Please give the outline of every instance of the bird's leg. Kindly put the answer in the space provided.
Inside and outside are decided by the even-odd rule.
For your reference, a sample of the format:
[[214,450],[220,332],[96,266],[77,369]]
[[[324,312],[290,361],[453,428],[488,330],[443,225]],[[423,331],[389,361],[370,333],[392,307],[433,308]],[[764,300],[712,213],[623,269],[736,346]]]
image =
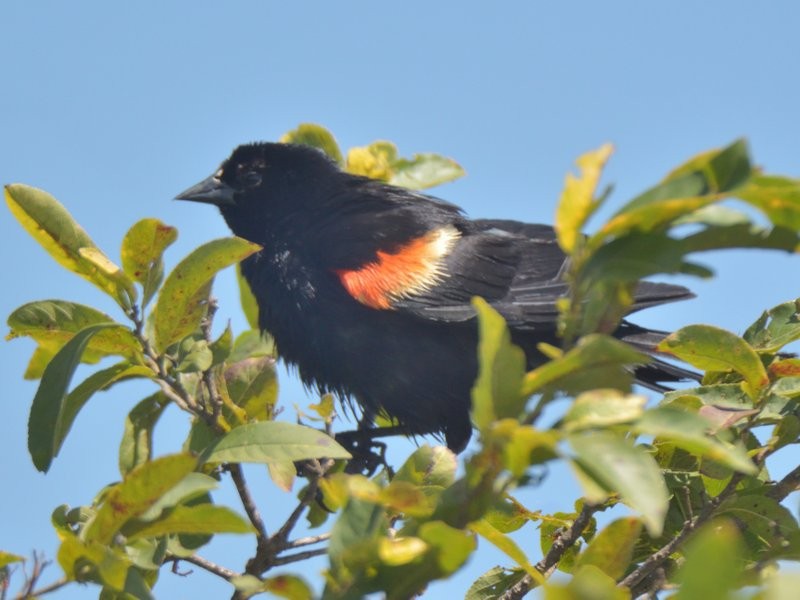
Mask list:
[[385,458],[386,444],[378,441],[374,438],[386,437],[396,435],[409,435],[408,430],[402,426],[396,426],[376,428],[372,426],[372,416],[366,413],[360,421],[358,429],[339,433],[335,436],[337,441],[353,455],[344,471],[348,473],[363,473],[371,477],[380,465],[387,469],[391,477],[394,473]]

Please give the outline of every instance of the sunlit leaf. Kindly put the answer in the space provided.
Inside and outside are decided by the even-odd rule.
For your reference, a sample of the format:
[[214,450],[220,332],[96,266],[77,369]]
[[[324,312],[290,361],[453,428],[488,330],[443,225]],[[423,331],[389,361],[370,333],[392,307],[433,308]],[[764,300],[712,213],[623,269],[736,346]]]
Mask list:
[[392,166],[398,158],[397,148],[393,143],[386,141],[377,141],[367,146],[351,148],[347,154],[345,169],[350,173],[389,182],[393,173]]
[[765,352],[776,352],[788,344],[800,338],[800,297],[796,300],[783,303],[772,308],[761,315],[758,320],[749,327],[743,335],[744,340],[750,344],[754,349]]
[[787,227],[800,232],[800,180],[779,176],[759,174],[751,178],[747,185],[737,191],[735,195],[763,211],[775,225]]
[[4,567],[10,564],[17,562],[22,562],[25,560],[24,557],[0,550],[0,568]]
[[244,410],[250,419],[261,421],[271,419],[278,392],[278,385],[275,370],[275,360],[271,357],[262,356],[250,358],[229,364],[224,371],[224,376],[228,392],[232,401]]
[[613,147],[608,143],[596,150],[582,155],[576,161],[581,174],[577,177],[571,174],[567,175],[562,193],[558,203],[555,219],[555,228],[560,246],[567,254],[571,254],[575,251],[578,241],[583,236],[582,229],[588,219],[599,206],[601,202],[595,198],[598,184],[604,167],[613,151]]
[[122,267],[127,275],[142,285],[143,291],[142,306],[147,305],[163,279],[164,269],[162,257],[164,250],[177,239],[178,233],[174,227],[169,226],[154,218],[147,218],[139,221],[130,228],[123,239],[121,249],[121,255]]
[[472,391],[473,404],[472,409],[473,422],[480,429],[486,428],[498,418],[517,417],[523,408],[525,399],[520,390],[525,370],[525,354],[520,348],[512,344],[509,331],[503,318],[483,299],[477,298],[472,301],[478,314],[480,339],[478,348],[479,374]]
[[470,524],[470,529],[485,539],[514,561],[520,567],[526,571],[538,584],[542,584],[545,580],[543,575],[536,570],[520,547],[511,538],[497,530],[485,520],[480,520]]
[[288,132],[282,136],[279,141],[282,143],[287,143],[304,145],[320,149],[327,155],[336,162],[342,164],[342,155],[337,142],[331,132],[322,126],[310,123],[302,123],[295,129]]
[[500,597],[507,591],[520,581],[525,575],[524,569],[509,569],[501,567],[494,567],[482,575],[470,586],[465,595],[465,600],[493,600]]
[[154,312],[154,329],[157,349],[161,351],[195,331],[205,314],[207,298],[214,275],[222,269],[238,262],[259,250],[260,246],[239,238],[232,237],[214,240],[203,245],[193,251],[177,265],[167,277],[159,293]]
[[258,304],[249,284],[241,272],[241,263],[236,268],[237,279],[239,290],[240,303],[242,307],[244,314],[251,329],[259,330],[259,313]]
[[203,462],[268,463],[272,461],[301,460],[315,458],[350,458],[350,454],[332,438],[324,433],[311,428],[286,422],[268,421],[243,425],[234,429],[221,438],[204,453]]
[[450,485],[454,482],[457,465],[457,459],[454,453],[445,447],[441,446],[432,447],[427,445],[423,445],[412,453],[412,454],[397,471],[392,481],[403,481],[422,488],[433,487],[443,488]]
[[720,371],[734,370],[742,376],[747,384],[747,391],[752,397],[756,397],[761,389],[769,383],[768,375],[758,355],[748,343],[734,334],[722,329],[708,325],[693,325],[680,329],[667,337],[657,346],[660,351],[669,353],[700,369]]
[[680,587],[675,599],[690,600],[701,598],[705,600],[729,600],[731,590],[738,588],[737,584],[743,568],[741,540],[735,524],[727,520],[708,523],[691,541],[685,551],[686,561],[676,575]]
[[126,537],[132,541],[141,538],[156,537],[168,534],[184,533],[203,534],[234,533],[240,534],[253,532],[253,526],[242,517],[228,508],[211,504],[202,504],[197,506],[190,506],[178,505],[166,512],[164,516],[156,520],[139,524],[131,528],[126,528]]
[[399,158],[392,163],[392,174],[389,180],[390,184],[415,190],[425,189],[455,180],[465,175],[464,169],[454,160],[437,154],[429,153],[414,154],[410,159]]
[[[7,339],[27,336],[35,340],[39,345],[25,374],[25,378],[32,379],[40,378],[48,361],[79,331],[91,325],[102,323],[116,323],[111,317],[88,306],[61,300],[48,300],[28,303],[19,307],[10,314],[7,321],[10,329]],[[120,326],[100,331],[90,339],[81,358],[82,362],[95,363],[104,356],[117,355],[132,359],[140,354],[142,348],[129,329]]]
[[198,461],[195,457],[183,454],[164,456],[139,466],[128,473],[122,482],[113,486],[107,490],[95,515],[86,525],[82,533],[84,540],[108,544],[125,523],[145,512],[159,500],[161,496],[170,490],[195,469]]
[[615,580],[622,578],[631,562],[633,551],[641,533],[642,525],[638,518],[623,518],[612,522],[598,533],[587,547],[579,556],[576,563],[576,568],[588,565],[593,565]]
[[641,514],[644,523],[651,535],[656,536],[661,533],[668,505],[668,493],[659,468],[653,457],[642,448],[634,446],[629,440],[607,431],[572,433],[567,438],[575,454],[575,458],[586,472],[607,490],[619,493],[623,501]]
[[626,395],[616,390],[603,389],[585,392],[579,395],[568,410],[563,419],[563,429],[568,432],[583,429],[601,427],[632,421],[642,415],[648,398],[643,396],[631,394]]
[[128,306],[130,299],[135,298],[132,281],[109,259],[100,250],[85,231],[73,218],[66,209],[47,192],[21,184],[5,185],[5,198],[11,212],[30,235],[60,264],[69,270],[83,277],[114,298],[123,306]]

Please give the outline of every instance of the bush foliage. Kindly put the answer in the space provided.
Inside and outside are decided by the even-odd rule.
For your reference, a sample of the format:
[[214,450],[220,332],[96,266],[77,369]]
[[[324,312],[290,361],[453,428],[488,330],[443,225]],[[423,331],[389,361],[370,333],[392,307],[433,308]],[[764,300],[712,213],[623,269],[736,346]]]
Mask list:
[[[235,599],[266,592],[284,598],[309,598],[324,587],[323,598],[358,598],[379,590],[389,598],[406,598],[424,591],[428,583],[457,572],[482,542],[494,545],[508,557],[506,566],[489,569],[464,593],[468,599],[519,598],[537,586],[551,599],[631,598],[677,587],[680,598],[722,597],[747,585],[755,598],[791,598],[797,589],[774,566],[800,559],[798,519],[781,503],[800,486],[800,466],[776,481],[767,472],[767,458],[792,451],[800,436],[800,360],[781,351],[800,336],[800,298],[768,309],[740,335],[707,325],[689,325],[666,338],[659,348],[705,373],[700,385],[667,393],[654,405],[631,390],[630,367],[648,359],[609,334],[627,311],[637,280],[669,272],[709,278],[711,271],[695,261],[698,253],[727,247],[800,251],[800,181],[755,170],[743,140],[694,157],[618,210],[590,236],[581,234],[587,221],[609,195],[597,190],[610,145],[579,157],[577,174],[567,176],[554,221],[559,243],[571,259],[567,276],[571,293],[559,304],[562,347],[541,346],[550,361],[529,373],[500,316],[483,299],[474,299],[480,327],[479,376],[474,386],[472,416],[479,438],[460,460],[444,447],[422,445],[402,463],[370,477],[343,470],[349,453],[332,438],[335,407],[329,396],[309,406],[300,423],[275,420],[278,399],[272,343],[256,330],[257,308],[241,278],[242,305],[252,329],[235,335],[229,327],[216,334],[212,326],[216,305],[210,294],[214,275],[260,249],[234,236],[207,242],[166,272],[164,254],[177,236],[176,229],[150,217],[133,225],[123,239],[119,262],[110,259],[49,193],[20,184],[5,186],[7,205],[23,227],[58,263],[102,290],[121,317],[66,300],[34,301],[9,315],[10,338],[31,337],[37,344],[24,376],[40,382],[30,410],[28,451],[37,470],[49,470],[81,410],[98,392],[136,378],[153,382],[153,394],[139,401],[127,416],[119,449],[120,480],[105,487],[84,507],[57,506],[51,519],[60,543],[57,558],[65,577],[37,590],[31,581],[22,582],[19,597],[33,597],[76,581],[97,584],[101,599],[152,598],[160,569],[185,561],[229,581]],[[393,143],[381,141],[343,153],[327,129],[303,124],[282,140],[318,146],[350,171],[421,190],[463,175],[455,161],[430,153],[402,159]],[[569,464],[582,490],[582,498],[563,498],[563,511],[548,515],[515,499],[515,491],[538,482],[542,466],[557,460]],[[276,532],[268,532],[246,482],[241,464],[262,463],[280,489],[298,489],[296,508]],[[181,453],[154,457],[151,438],[164,409],[172,404],[184,411],[192,426]],[[201,557],[203,546],[221,532],[254,537],[256,550],[246,565],[217,565]],[[275,575],[273,569],[326,553],[329,563],[324,582],[309,582],[300,575]],[[222,484],[235,486],[242,504],[231,508],[214,503],[210,491]],[[543,425],[542,412],[550,402],[569,399],[556,424]],[[598,528],[597,514],[621,503],[633,511]],[[540,546],[519,544],[510,534],[524,527],[539,529]],[[0,589],[21,557],[0,550]],[[82,382],[72,382],[77,366],[112,357]],[[303,515],[320,534],[298,540],[293,532]],[[732,197],[745,205],[743,211],[722,202]]]

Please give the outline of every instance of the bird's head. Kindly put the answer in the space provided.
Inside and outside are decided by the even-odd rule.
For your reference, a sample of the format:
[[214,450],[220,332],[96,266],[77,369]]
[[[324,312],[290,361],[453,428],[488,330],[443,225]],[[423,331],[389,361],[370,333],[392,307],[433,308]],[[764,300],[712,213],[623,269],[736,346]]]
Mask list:
[[341,173],[336,164],[320,151],[307,146],[277,143],[256,143],[238,146],[214,174],[179,194],[176,199],[212,204],[218,207],[234,234],[262,244],[268,231],[273,231],[289,218],[306,213],[317,200],[315,192],[323,188],[326,180]]

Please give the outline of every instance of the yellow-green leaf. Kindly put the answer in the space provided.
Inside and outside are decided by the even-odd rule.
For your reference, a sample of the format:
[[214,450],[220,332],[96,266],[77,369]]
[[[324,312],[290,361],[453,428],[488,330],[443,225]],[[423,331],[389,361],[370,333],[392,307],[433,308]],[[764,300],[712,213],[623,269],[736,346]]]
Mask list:
[[745,340],[728,331],[709,325],[692,325],[681,329],[666,337],[658,346],[659,351],[669,353],[700,369],[719,371],[734,371],[740,374],[745,380],[746,391],[752,398],[756,398],[761,390],[769,383],[767,372],[757,353]]
[[123,239],[121,250],[122,267],[127,275],[142,285],[143,289],[143,305],[147,304],[161,283],[164,271],[162,256],[165,249],[177,239],[178,233],[176,228],[164,224],[160,220],[152,218],[146,218],[133,225],[128,231]]
[[342,155],[337,142],[331,132],[325,128],[319,125],[310,123],[300,124],[296,129],[288,132],[281,137],[279,141],[283,143],[287,143],[305,145],[320,149],[332,159],[341,165],[342,161]]
[[586,221],[599,206],[601,201],[595,200],[596,190],[604,167],[613,151],[613,147],[608,143],[598,149],[580,156],[577,161],[580,172],[578,177],[568,173],[566,177],[564,188],[557,207],[555,219],[555,228],[561,248],[568,254],[573,253],[582,234],[581,230]]
[[74,219],[61,203],[46,192],[23,184],[12,184],[5,186],[5,198],[11,212],[29,234],[60,264],[69,270],[81,276],[117,300],[126,309],[135,295],[133,284],[123,271],[102,253],[86,232]]
[[218,271],[240,261],[259,250],[260,246],[240,238],[233,237],[214,240],[199,247],[182,260],[168,276],[159,293],[154,312],[154,326],[157,349],[161,351],[196,330],[205,313],[205,305],[213,278]]

